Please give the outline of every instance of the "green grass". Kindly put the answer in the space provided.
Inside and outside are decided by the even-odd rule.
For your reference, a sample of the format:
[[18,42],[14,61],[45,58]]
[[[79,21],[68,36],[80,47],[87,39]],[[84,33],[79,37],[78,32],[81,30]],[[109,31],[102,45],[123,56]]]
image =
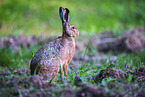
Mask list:
[[[106,61],[104,62],[103,62],[102,66],[104,67],[103,63],[104,64],[106,65],[105,68],[113,68],[120,69],[124,71],[129,70],[135,70],[136,68],[145,67],[145,50],[141,52],[136,53],[138,54],[134,53],[128,54],[127,55],[123,54],[118,54],[116,55],[117,59],[116,61],[111,61],[109,60],[110,58],[110,56],[108,56],[106,57]],[[107,61],[108,59],[109,61],[107,64]]]
[[[74,72],[72,72],[71,75],[71,76],[74,75],[72,76],[76,75],[75,72],[77,72],[77,74],[81,75],[83,75],[85,77],[86,75],[90,75],[94,70],[95,68],[98,72],[100,69],[107,68],[115,68],[124,70],[128,69],[133,70],[133,66],[134,67],[138,68],[144,66],[145,62],[145,50],[136,54],[134,53],[126,55],[122,54],[118,54],[116,55],[117,59],[116,61],[109,61],[107,64],[107,60],[111,59],[110,58],[107,54],[106,57],[101,63],[101,68],[98,64],[98,66],[92,65],[99,61],[95,60],[94,59],[94,63],[88,63],[90,62],[86,63],[85,64],[84,60],[83,58],[82,64],[81,66],[77,66],[75,70],[78,70]],[[37,47],[31,46],[30,49],[27,50],[23,48],[22,49],[21,47],[19,52],[14,52],[11,48],[7,49],[0,49],[0,54],[1,52],[0,57],[1,57],[0,60],[1,68],[5,68],[10,67],[16,69],[25,67],[29,67],[29,62],[32,58],[33,57],[33,53],[37,53],[35,52],[40,48],[39,46]],[[84,56],[86,55],[86,51],[84,51]],[[130,67],[126,67],[127,64]],[[111,54],[110,56],[112,56]],[[72,73],[74,73],[73,75]]]
[[26,50],[26,49],[20,47],[20,50],[18,52],[14,52],[12,48],[7,49],[3,48],[3,50],[1,47],[0,52],[0,70],[4,69],[4,70],[9,68],[13,68],[11,69],[14,70],[20,68],[21,68],[21,69],[25,67],[29,67],[29,62],[32,57],[33,57],[33,53],[35,53],[37,49],[41,47],[38,46],[38,47],[31,46],[30,49]]
[[[100,0],[102,1],[96,0],[92,1],[86,0],[72,0],[74,1],[66,0],[8,0],[2,0],[0,3],[0,36],[14,35],[18,35],[22,33],[29,35],[33,34],[35,35],[39,34],[43,34],[51,36],[52,35],[61,34],[61,19],[60,21],[58,10],[60,6],[66,7],[70,9],[70,23],[75,25],[80,31],[86,31],[87,34],[98,33],[105,30],[114,30],[114,37],[118,36],[122,34],[123,30],[145,25],[145,16],[144,12],[145,8],[145,0],[138,0],[140,1],[134,0]],[[102,70],[110,68],[115,68],[125,72],[125,71],[129,70],[133,71],[138,68],[145,67],[145,50],[138,53],[125,54],[115,53],[115,55],[111,54],[106,54],[102,62],[98,60],[93,60],[93,62],[85,62],[83,58],[82,65],[70,64],[75,66],[73,69],[69,69],[68,83],[64,80],[62,84],[60,74],[57,75],[56,80],[56,87],[60,89],[63,86],[67,87],[70,84],[74,89],[74,80],[76,75],[80,75],[82,82],[87,82],[94,86],[107,88],[109,93],[111,91],[107,85],[109,81],[115,83],[115,89],[120,91],[124,90],[122,83],[120,85],[120,81],[110,77],[101,81],[99,84],[95,84],[94,77]],[[18,78],[22,78],[26,76],[31,76],[24,74],[19,76],[14,74],[13,75],[13,71],[17,69],[22,69],[31,65],[29,63],[32,58],[34,53],[41,47],[37,47],[31,46],[28,50],[21,47],[19,51],[15,52],[10,48],[4,49],[0,49],[0,71],[6,71],[11,70],[6,77],[6,83],[12,76],[17,76]],[[129,74],[127,78],[122,80],[136,87],[136,83],[132,82],[133,75]],[[92,48],[91,52],[87,54],[88,46],[84,50],[79,53],[81,54],[88,55],[90,58],[93,53],[97,51],[95,48]],[[107,61],[112,56],[116,56],[118,60],[114,61]],[[37,88],[30,85],[29,89],[36,92]],[[8,91],[8,95],[5,96],[11,95],[11,87]],[[19,95],[23,95],[20,90],[18,89]],[[102,56],[98,51],[96,56]],[[53,95],[58,95],[60,94],[55,92]],[[25,86],[21,85],[22,89]],[[117,34],[115,30],[118,30]]]
[[[107,53],[105,60],[104,58],[104,61],[100,61],[94,60],[94,63],[90,62],[83,62],[82,60],[82,65],[78,66],[74,65],[76,64],[71,64],[75,66],[74,69],[69,69],[68,78],[68,83],[67,81],[66,83],[66,78],[61,80],[60,73],[58,73],[55,81],[56,85],[55,88],[56,86],[58,90],[54,91],[51,95],[60,95],[56,92],[64,90],[61,88],[62,86],[67,88],[67,86],[71,85],[71,87],[73,87],[75,86],[74,81],[76,75],[80,75],[81,80],[86,83],[86,82],[90,84],[98,87],[102,87],[102,86],[106,88],[109,94],[112,91],[116,91],[112,89],[116,89],[121,92],[124,86],[125,85],[121,82],[127,83],[133,86],[137,85],[136,84],[135,82],[132,82],[132,80],[134,76],[131,74],[129,74],[127,78],[116,80],[115,78],[107,77],[107,79],[103,79],[100,83],[96,84],[94,81],[94,77],[102,70],[111,68],[115,68],[125,72],[128,70],[136,71],[134,70],[141,67],[143,68],[145,67],[144,62],[145,64],[145,59],[144,61],[145,55],[145,50],[141,52],[135,54],[135,53],[125,55],[123,54],[116,54],[117,58],[117,60],[113,62],[114,61],[109,61],[107,64],[107,60],[109,60],[111,55],[113,54],[108,55]],[[37,47],[31,46],[32,47],[28,50],[21,48],[19,52],[14,52],[10,49],[1,49],[0,51],[1,55],[0,56],[1,57],[0,62],[0,71],[6,71],[10,69],[8,68],[12,68],[10,72],[7,75],[5,79],[6,83],[10,78],[14,77],[15,79],[15,77],[19,79],[25,79],[22,77],[30,76],[30,74],[23,74],[21,75],[13,74],[13,70],[19,69],[20,68],[22,69],[26,67],[29,67],[29,62],[32,58],[33,57],[32,52],[36,53],[35,52],[41,47]],[[30,84],[30,81],[29,84],[31,85],[29,85],[28,89],[34,92],[36,92],[37,88]],[[111,89],[108,87],[108,83],[113,84],[114,88]],[[11,94],[12,88],[10,88],[6,91],[8,91],[8,94],[6,94],[7,96]],[[19,87],[23,88],[25,87],[24,84],[20,84],[21,86]],[[21,91],[18,88],[19,96],[20,94],[22,95]],[[96,65],[94,64],[98,62],[101,63],[100,65]],[[84,52],[84,56],[88,54],[85,50]],[[45,90],[45,92],[47,91],[51,93],[52,92],[48,89],[49,90]],[[86,50],[88,49],[88,46],[87,45]],[[92,51],[97,51],[95,50],[94,50]],[[4,83],[3,87],[5,85]],[[62,81],[63,80],[63,84]],[[6,85],[5,87],[7,87]],[[101,53],[100,54],[101,56]]]
[[2,0],[0,4],[0,21],[1,27],[0,32],[0,36],[11,35],[17,35],[21,33],[28,34],[26,35],[35,34],[41,34],[54,35],[57,33],[61,34],[61,19],[60,21],[58,10],[60,6],[66,7],[69,8],[70,12],[70,23],[75,25],[80,31],[86,31],[88,34],[93,33],[98,33],[105,30],[121,30],[133,28],[137,26],[141,26],[145,24],[145,16],[144,12],[145,8],[145,4],[144,0],[138,0],[140,1],[132,0],[101,0],[103,1],[95,0],[96,1],[80,0],[81,1],[75,0],[71,1],[67,0],[53,0],[55,1],[49,0]]

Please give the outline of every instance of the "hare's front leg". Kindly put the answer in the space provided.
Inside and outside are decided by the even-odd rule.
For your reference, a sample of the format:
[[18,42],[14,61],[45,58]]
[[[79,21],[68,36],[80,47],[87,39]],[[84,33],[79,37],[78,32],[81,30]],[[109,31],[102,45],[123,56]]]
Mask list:
[[64,66],[64,70],[65,76],[67,79],[68,82],[68,66],[70,62],[71,61],[69,61],[65,63]]
[[64,79],[63,70],[63,65],[61,65],[60,75],[62,80]]

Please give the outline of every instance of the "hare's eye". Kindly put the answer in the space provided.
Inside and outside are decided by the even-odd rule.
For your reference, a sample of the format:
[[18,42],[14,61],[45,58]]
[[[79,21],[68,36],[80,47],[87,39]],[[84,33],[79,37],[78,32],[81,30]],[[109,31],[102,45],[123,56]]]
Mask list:
[[75,29],[74,25],[72,28],[73,29]]

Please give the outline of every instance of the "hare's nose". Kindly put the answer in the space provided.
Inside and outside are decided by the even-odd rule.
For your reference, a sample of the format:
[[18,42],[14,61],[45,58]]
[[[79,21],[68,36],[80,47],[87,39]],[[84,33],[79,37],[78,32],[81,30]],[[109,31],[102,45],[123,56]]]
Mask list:
[[79,35],[79,31],[78,31],[75,32],[77,37]]

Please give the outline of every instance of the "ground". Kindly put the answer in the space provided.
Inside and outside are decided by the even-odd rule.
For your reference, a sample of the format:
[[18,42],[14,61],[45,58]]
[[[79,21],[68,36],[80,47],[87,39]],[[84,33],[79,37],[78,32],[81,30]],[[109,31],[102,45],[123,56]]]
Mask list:
[[[80,36],[76,38],[76,49],[75,54],[69,65],[69,75],[68,82],[60,77],[60,73],[58,73],[54,84],[50,84],[42,81],[38,75],[31,76],[30,73],[29,63],[32,58],[34,53],[43,45],[55,39],[55,37],[33,36],[24,36],[26,35],[1,37],[0,40],[1,44],[1,53],[0,58],[1,56],[0,63],[2,64],[0,67],[0,96],[18,96],[22,97],[29,96],[47,96],[53,97],[57,96],[64,97],[98,97],[96,96],[105,97],[123,97],[121,96],[130,97],[145,97],[145,53],[144,46],[145,48],[144,36],[142,32],[144,32],[144,27],[140,27],[135,29],[125,31],[121,35],[115,34],[111,31],[105,31],[101,33],[103,34],[98,35],[94,34],[88,36],[84,31]],[[107,39],[111,39],[111,41],[104,42]],[[134,42],[134,40],[138,40],[138,43]],[[140,43],[140,46],[135,47]],[[123,49],[118,47],[118,46],[123,47]],[[130,40],[132,42],[126,42]],[[113,43],[113,48],[111,47]],[[134,43],[134,45],[130,44]]]

